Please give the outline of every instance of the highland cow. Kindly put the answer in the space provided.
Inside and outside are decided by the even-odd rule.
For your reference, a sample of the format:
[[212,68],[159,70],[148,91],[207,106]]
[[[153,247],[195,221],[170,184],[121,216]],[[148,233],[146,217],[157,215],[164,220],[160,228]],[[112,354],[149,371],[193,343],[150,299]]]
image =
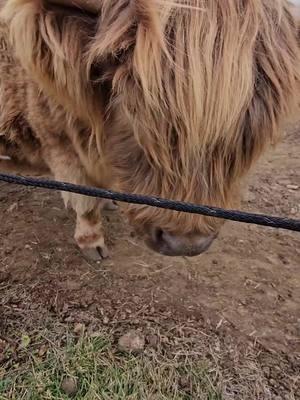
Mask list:
[[[285,123],[299,103],[300,81],[300,54],[299,29],[290,2],[282,0],[50,0],[1,0],[0,53],[0,153],[14,161],[37,169],[46,168],[59,180],[203,204],[229,208],[238,206],[242,179],[263,152],[278,139]],[[129,220],[152,249],[167,255],[196,255],[206,250],[217,235],[223,222],[217,219],[128,204],[124,209]],[[102,257],[108,256],[101,225],[101,209],[105,206],[113,208],[114,204],[73,194],[63,193],[64,202],[77,212],[75,238],[81,250]]]

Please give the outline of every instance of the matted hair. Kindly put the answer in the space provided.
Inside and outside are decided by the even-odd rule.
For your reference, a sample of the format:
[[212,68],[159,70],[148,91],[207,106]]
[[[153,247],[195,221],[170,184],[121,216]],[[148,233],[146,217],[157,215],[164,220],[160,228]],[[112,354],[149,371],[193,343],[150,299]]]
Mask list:
[[[133,192],[149,193],[177,199],[230,207],[235,202],[235,188],[253,163],[268,145],[276,143],[286,117],[299,105],[300,81],[300,56],[299,29],[286,0],[103,0],[97,2],[97,11],[94,15],[55,7],[41,0],[8,0],[1,14],[8,21],[12,40],[16,53],[22,64],[40,84],[56,97],[79,117],[89,122],[100,149],[108,158],[115,169],[122,186]],[[173,230],[180,225],[182,231],[213,229],[215,221],[206,218],[207,225],[203,227],[204,218],[147,208],[130,206],[133,218],[144,223],[158,221],[161,226]]]

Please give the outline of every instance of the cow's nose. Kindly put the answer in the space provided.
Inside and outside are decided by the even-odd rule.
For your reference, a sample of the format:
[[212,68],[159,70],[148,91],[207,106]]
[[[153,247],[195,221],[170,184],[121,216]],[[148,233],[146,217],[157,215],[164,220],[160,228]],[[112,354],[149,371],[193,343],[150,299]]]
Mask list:
[[215,234],[210,235],[196,234],[189,234],[181,236],[181,235],[172,234],[159,228],[152,228],[149,242],[149,246],[155,251],[168,256],[195,256],[200,254],[204,252],[209,248],[216,236]]

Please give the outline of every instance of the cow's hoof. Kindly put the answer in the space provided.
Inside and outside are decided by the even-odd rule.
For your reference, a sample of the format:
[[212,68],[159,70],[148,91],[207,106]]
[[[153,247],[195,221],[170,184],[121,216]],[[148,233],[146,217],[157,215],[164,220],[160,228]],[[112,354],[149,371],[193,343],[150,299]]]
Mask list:
[[99,246],[91,248],[82,248],[81,250],[84,256],[90,260],[93,261],[101,261],[101,260],[109,258],[109,253],[107,248],[106,245],[102,245],[101,247]]
[[112,200],[105,200],[107,201],[103,201],[103,207],[102,205],[103,210],[110,211],[114,211],[118,209],[118,206],[116,202]]

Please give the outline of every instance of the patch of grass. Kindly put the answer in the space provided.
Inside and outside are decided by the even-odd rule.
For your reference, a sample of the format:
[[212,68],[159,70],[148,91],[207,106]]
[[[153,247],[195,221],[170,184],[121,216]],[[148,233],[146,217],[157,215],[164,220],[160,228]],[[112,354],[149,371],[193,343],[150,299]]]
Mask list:
[[73,333],[63,334],[61,341],[50,341],[42,335],[32,338],[28,347],[18,349],[15,363],[11,361],[11,357],[7,359],[5,371],[0,377],[0,400],[14,399],[23,400],[61,400],[71,398],[61,389],[62,382],[67,377],[76,379],[77,384],[76,393],[72,398],[85,400],[120,400],[124,399],[135,400],[141,399],[146,400],[184,400],[193,399],[222,400],[216,381],[216,376],[201,359],[191,359],[187,357],[168,356],[151,351],[137,356],[119,353],[112,338],[106,334],[82,335],[78,338]]

